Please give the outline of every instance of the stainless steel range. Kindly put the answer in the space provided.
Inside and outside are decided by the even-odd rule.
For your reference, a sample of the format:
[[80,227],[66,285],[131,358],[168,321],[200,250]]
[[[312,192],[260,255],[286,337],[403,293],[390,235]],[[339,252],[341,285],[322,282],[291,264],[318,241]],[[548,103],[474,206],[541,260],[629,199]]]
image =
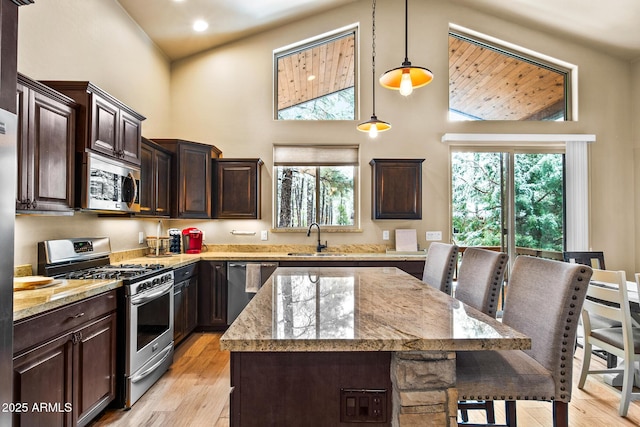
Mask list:
[[110,244],[109,238],[73,238],[67,239],[43,241],[38,244],[38,273],[51,277],[69,279],[114,279],[123,281],[123,289],[120,293],[118,318],[125,320],[120,322],[119,335],[119,344],[124,350],[124,359],[119,361],[119,394],[118,401],[126,408],[130,408],[162,375],[173,362],[174,305],[173,292],[174,278],[172,268],[159,264],[129,264],[113,265],[109,264]]

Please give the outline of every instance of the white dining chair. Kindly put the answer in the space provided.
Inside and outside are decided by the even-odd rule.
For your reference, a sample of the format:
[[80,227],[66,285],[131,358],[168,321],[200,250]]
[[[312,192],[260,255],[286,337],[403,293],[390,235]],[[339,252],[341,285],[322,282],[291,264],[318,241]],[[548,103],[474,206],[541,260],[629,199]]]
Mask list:
[[[633,392],[634,376],[637,376],[634,363],[640,361],[640,328],[633,327],[630,312],[626,276],[625,271],[615,271],[594,269],[587,295],[582,311],[582,320],[584,331],[584,355],[578,389],[584,388],[587,375],[594,374],[623,373],[623,381],[619,411],[619,416],[626,416],[630,401],[640,399],[640,392]],[[591,354],[592,346],[596,346],[624,360],[621,366],[604,369],[590,369]],[[621,327],[610,327],[594,329],[590,318],[595,315],[619,322]],[[636,282],[640,282],[640,274],[635,274]]]

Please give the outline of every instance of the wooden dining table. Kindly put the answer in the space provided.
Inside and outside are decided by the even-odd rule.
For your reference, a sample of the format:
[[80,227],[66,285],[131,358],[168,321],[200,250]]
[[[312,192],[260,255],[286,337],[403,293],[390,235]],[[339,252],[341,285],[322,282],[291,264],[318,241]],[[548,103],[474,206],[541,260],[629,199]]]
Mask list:
[[300,267],[283,267],[277,269],[222,337],[220,343],[221,349],[231,351],[231,367],[230,426],[286,425],[337,425],[341,422],[367,422],[367,426],[457,426],[456,352],[470,350],[515,350],[531,348],[530,338],[396,268]]

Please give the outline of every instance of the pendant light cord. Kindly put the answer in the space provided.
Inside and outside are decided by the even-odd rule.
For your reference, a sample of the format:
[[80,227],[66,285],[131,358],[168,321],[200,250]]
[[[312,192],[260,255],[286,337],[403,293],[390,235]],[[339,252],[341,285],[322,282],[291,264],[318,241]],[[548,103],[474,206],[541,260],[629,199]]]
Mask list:
[[408,57],[408,0],[405,0],[405,62],[409,62]]
[[376,82],[375,65],[376,49],[375,51],[376,45],[376,31],[375,22],[376,4],[376,0],[373,0],[372,3],[372,78],[373,108],[372,110],[373,116],[376,116],[375,109],[375,92]]

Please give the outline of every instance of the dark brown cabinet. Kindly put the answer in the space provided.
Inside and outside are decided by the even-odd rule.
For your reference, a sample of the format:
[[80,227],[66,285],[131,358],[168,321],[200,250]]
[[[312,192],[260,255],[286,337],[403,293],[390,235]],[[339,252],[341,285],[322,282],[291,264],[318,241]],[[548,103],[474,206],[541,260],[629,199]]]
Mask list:
[[74,162],[76,105],[72,99],[57,92],[40,83],[19,74],[17,88],[18,138],[17,146],[18,156],[18,181],[16,199],[16,211],[22,213],[53,211],[71,213],[73,208],[74,194]]
[[174,288],[174,344],[177,345],[181,342],[196,328],[198,312],[198,268],[196,263],[176,269],[174,273],[174,279],[175,283]]
[[220,261],[200,261],[199,266],[200,270],[199,274],[198,299],[198,319],[197,317],[198,328],[204,330],[224,330],[227,326],[226,322],[227,312],[227,289],[226,262]]
[[170,201],[171,163],[172,157],[171,153],[160,146],[147,139],[142,138],[141,153],[141,175],[139,192],[140,196],[140,215],[153,216],[164,216],[168,217],[170,214]]
[[372,167],[372,219],[422,219],[422,163],[425,159],[372,159],[370,163]]
[[[116,362],[116,291],[110,291],[79,302],[16,322],[14,327],[13,396],[15,404],[26,405],[27,411],[15,411],[13,415],[13,425],[33,425],[82,426],[87,424],[115,398]],[[33,410],[34,406],[45,405],[41,410]]]
[[171,218],[198,219],[206,219],[211,218],[211,200],[212,194],[211,190],[212,164],[211,159],[219,157],[222,151],[211,145],[176,139],[154,139],[153,141],[162,146],[172,153],[173,157],[172,164],[172,182],[171,197],[172,201]]
[[213,217],[220,219],[260,219],[260,170],[263,163],[261,159],[215,159],[213,163],[214,171],[214,212]]
[[43,83],[65,94],[73,99],[81,106],[77,128],[77,152],[83,152],[87,149],[110,157],[136,165],[140,165],[141,145],[141,125],[145,117],[136,112],[109,94],[88,81],[43,81]]

